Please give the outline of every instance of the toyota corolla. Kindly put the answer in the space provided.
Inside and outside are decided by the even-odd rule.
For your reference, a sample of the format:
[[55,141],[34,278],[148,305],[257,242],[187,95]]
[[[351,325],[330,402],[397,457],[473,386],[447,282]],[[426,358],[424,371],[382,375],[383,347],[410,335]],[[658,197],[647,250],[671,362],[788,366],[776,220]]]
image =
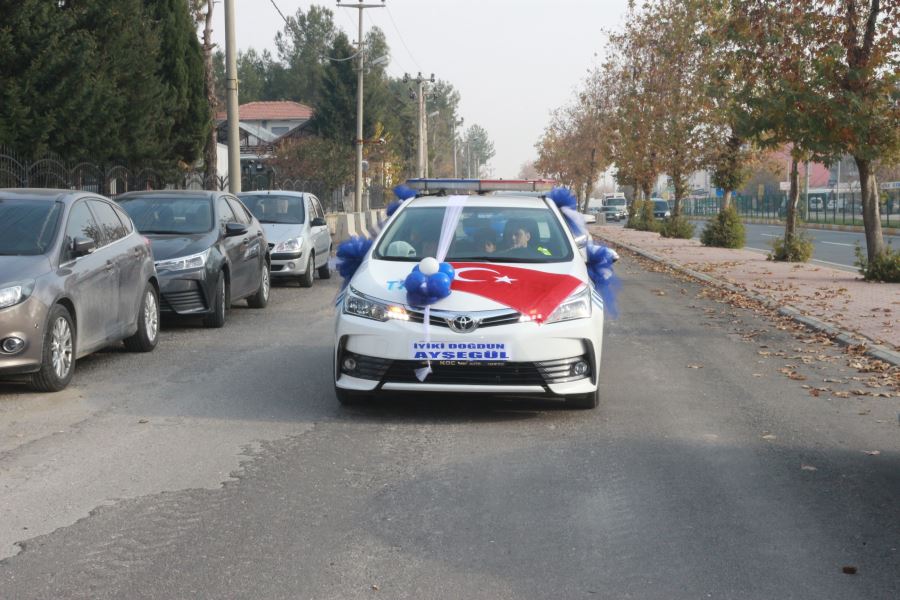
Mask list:
[[[572,233],[559,209],[534,182],[518,182],[531,193],[499,194],[484,190],[515,188],[517,182],[483,182],[452,180],[452,189],[444,190],[438,180],[412,180],[421,189],[442,193],[481,192],[453,199],[458,214],[448,219],[448,196],[424,195],[405,201],[386,223],[341,294],[335,332],[334,371],[336,394],[341,403],[358,402],[379,393],[408,392],[442,392],[521,396],[540,396],[563,400],[572,407],[592,408],[597,406],[604,313],[602,297],[592,285],[581,248],[586,241]],[[404,280],[423,258],[440,256],[441,229],[448,246],[442,259],[454,267],[451,293],[427,308],[410,303]]]

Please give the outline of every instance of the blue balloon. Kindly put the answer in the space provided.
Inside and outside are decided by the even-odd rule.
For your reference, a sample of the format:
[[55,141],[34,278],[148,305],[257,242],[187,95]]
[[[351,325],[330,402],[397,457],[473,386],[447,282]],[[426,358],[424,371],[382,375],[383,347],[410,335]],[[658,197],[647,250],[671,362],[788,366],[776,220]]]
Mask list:
[[621,283],[613,271],[613,265],[615,261],[615,256],[609,248],[605,246],[591,244],[586,248],[588,273],[594,286],[603,298],[605,311],[614,317],[618,314],[616,298],[618,292],[621,288]]
[[439,272],[447,275],[451,280],[455,278],[455,270],[450,263],[442,262],[439,266]]
[[427,289],[429,296],[441,299],[449,296],[450,292],[451,279],[446,273],[438,272],[428,277],[427,285]]
[[427,281],[427,277],[417,269],[415,269],[406,277],[404,284],[408,292],[418,292]]
[[550,191],[549,198],[560,208],[567,207],[577,211],[577,199],[573,192],[567,188],[563,187],[557,187]]
[[417,194],[416,190],[413,189],[405,185],[402,184],[394,187],[394,194],[402,201],[406,200],[410,198],[414,198]]

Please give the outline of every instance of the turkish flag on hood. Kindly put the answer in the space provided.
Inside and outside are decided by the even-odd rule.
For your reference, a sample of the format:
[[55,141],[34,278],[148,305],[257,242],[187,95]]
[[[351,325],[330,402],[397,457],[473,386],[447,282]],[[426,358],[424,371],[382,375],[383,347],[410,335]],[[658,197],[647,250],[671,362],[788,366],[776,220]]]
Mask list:
[[510,307],[538,322],[543,322],[583,282],[575,276],[543,272],[536,270],[495,264],[451,262],[456,272],[450,289],[479,295]]

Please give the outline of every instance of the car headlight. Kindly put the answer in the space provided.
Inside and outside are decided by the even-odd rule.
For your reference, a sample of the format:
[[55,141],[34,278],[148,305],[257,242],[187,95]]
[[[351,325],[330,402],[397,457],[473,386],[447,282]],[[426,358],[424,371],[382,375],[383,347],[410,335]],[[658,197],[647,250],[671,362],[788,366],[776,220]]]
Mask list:
[[550,317],[544,322],[547,324],[577,319],[587,318],[591,317],[592,312],[591,293],[591,287],[586,285],[581,289],[571,295],[551,313]]
[[34,287],[34,282],[30,281],[8,286],[0,289],[0,309],[9,307],[20,303],[29,297]]
[[155,262],[157,271],[181,271],[201,268],[205,266],[211,251],[211,248],[203,252],[195,254],[172,259],[161,260]]
[[301,251],[302,247],[302,238],[297,238],[289,239],[276,244],[272,251],[275,253],[283,253],[290,252],[292,253]]
[[346,293],[343,306],[343,313],[383,322],[390,320],[400,320],[409,321],[409,316],[404,307],[390,304],[359,295],[351,287]]

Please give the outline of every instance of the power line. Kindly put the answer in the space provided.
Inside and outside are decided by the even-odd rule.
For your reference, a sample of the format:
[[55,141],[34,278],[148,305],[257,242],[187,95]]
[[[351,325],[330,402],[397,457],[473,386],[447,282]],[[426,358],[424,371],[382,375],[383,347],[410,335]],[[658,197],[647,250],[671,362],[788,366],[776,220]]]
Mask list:
[[422,68],[416,60],[405,41],[401,32],[394,19],[390,8],[386,6],[386,11],[393,26],[399,37],[401,42],[407,53],[413,62],[416,66],[419,71],[423,70]]
[[270,0],[271,3],[275,9],[281,17],[285,22],[287,25],[288,21],[288,20],[283,13],[276,3],[275,0]]

